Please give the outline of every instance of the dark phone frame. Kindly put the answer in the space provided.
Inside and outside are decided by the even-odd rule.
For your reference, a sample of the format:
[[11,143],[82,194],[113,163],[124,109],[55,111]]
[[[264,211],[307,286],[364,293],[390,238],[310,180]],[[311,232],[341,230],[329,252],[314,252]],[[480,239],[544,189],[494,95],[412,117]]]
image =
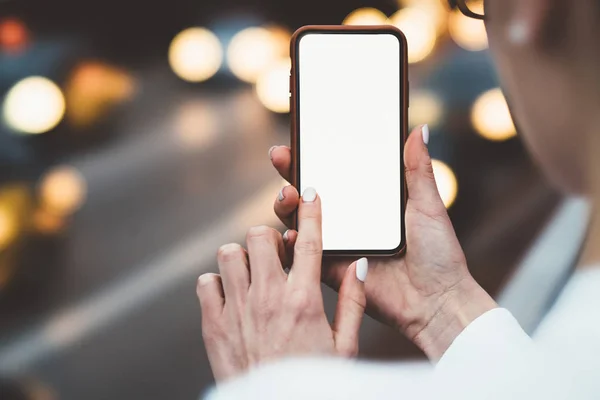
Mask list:
[[[408,131],[408,68],[407,39],[397,27],[384,25],[378,26],[349,26],[327,25],[310,25],[299,28],[292,36],[290,46],[291,63],[290,80],[290,105],[291,121],[292,185],[300,191],[300,172],[299,163],[300,157],[299,134],[300,130],[299,85],[300,78],[298,65],[299,45],[302,38],[309,34],[391,34],[398,39],[400,46],[400,86],[401,104],[400,117],[401,121],[400,160],[400,167],[404,172],[404,148]],[[405,217],[407,198],[407,190],[405,174],[402,172],[400,185],[401,189],[401,241],[396,248],[387,250],[323,250],[323,256],[393,256],[404,252],[406,248]],[[292,222],[297,229],[297,215]]]

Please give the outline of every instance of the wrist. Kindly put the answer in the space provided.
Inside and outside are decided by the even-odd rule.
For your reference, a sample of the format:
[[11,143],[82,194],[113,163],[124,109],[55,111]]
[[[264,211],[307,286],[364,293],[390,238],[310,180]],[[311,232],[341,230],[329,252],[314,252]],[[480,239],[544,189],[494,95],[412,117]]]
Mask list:
[[440,298],[439,306],[428,321],[423,321],[422,328],[413,337],[413,341],[427,356],[430,360],[435,361],[439,360],[457,337],[470,323],[486,312],[498,307],[497,303],[490,296],[490,295],[470,276]]

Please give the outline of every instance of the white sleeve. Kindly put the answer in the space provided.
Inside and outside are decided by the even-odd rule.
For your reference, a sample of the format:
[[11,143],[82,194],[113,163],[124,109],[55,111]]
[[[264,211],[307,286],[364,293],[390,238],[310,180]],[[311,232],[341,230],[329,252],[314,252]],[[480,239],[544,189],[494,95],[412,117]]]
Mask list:
[[[209,400],[238,399],[299,399],[342,399],[347,400],[417,398],[424,400],[450,400],[509,399],[522,400],[536,398],[544,399],[589,398],[586,394],[597,393],[588,388],[574,383],[584,375],[581,371],[596,371],[591,365],[598,366],[598,358],[591,357],[592,364],[577,365],[572,359],[565,360],[555,356],[556,349],[545,348],[546,355],[536,347],[511,314],[506,309],[494,309],[484,314],[471,323],[454,341],[434,369],[429,363],[374,363],[335,359],[311,359],[289,360],[257,369],[244,376],[220,386],[207,395]],[[600,389],[597,379],[588,379],[596,389]],[[577,393],[576,397],[569,397],[569,393]]]
[[256,369],[243,376],[220,385],[208,393],[206,399],[211,400],[236,400],[240,399],[261,400],[290,400],[325,399],[329,400],[378,399],[394,398],[390,394],[409,394],[413,397],[422,395],[422,390],[431,376],[432,366],[427,362],[413,362],[397,363],[369,362],[332,358],[315,358],[293,359],[282,361]]
[[[491,374],[494,370],[502,369],[518,360],[528,356],[534,347],[531,339],[523,330],[517,321],[507,309],[497,308],[485,313],[469,324],[453,342],[436,365],[436,373],[443,374],[465,369],[474,370],[484,365]],[[490,365],[494,367],[490,370]]]

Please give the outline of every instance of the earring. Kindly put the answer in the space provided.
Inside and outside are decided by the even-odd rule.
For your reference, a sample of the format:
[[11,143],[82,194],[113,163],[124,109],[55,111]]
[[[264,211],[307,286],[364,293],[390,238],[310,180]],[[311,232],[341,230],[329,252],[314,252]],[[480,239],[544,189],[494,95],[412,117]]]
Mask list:
[[529,33],[530,35],[529,29],[525,22],[521,20],[516,20],[509,25],[508,31],[508,35],[509,41],[515,45],[519,46],[524,44],[529,41]]

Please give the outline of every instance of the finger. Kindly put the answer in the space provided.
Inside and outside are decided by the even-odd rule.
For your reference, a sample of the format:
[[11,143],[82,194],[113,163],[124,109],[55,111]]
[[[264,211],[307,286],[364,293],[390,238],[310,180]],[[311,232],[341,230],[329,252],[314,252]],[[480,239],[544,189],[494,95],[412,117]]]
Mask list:
[[297,231],[290,229],[283,234],[283,239],[285,251],[286,256],[284,266],[286,268],[290,268],[293,262],[294,247],[297,237]]
[[281,259],[285,259],[285,251],[282,237],[280,233],[274,229],[266,226],[258,226],[250,229],[246,237],[250,267],[251,283],[264,287],[275,281],[285,279],[285,273],[283,270]]
[[247,253],[239,244],[234,243],[221,246],[218,251],[217,259],[226,301],[235,303],[241,306],[245,301],[250,283],[250,275],[248,265]]
[[274,211],[278,218],[289,228],[293,228],[294,222],[293,220],[299,203],[299,194],[295,187],[290,185],[282,188],[278,194],[274,204]]
[[[329,258],[331,259],[324,258],[322,262],[321,281],[336,291],[338,291],[343,280],[349,264],[352,263],[352,260],[344,257]],[[299,233],[291,228],[284,233],[283,237],[286,255],[286,267],[290,267],[293,262],[294,249],[298,234]]]
[[290,279],[299,281],[302,284],[316,284],[320,283],[322,255],[322,230],[321,201],[314,188],[307,188],[304,192],[298,208],[298,234],[294,248],[294,261],[292,269],[290,273]]
[[351,357],[358,353],[358,344],[360,325],[366,308],[365,281],[368,270],[368,262],[366,258],[362,258],[356,262],[352,263],[347,269],[339,291],[339,296],[335,315],[333,328],[335,333],[335,343],[336,349],[340,355]]
[[[321,281],[337,292],[340,288],[342,282],[344,278],[349,265],[353,259],[344,257],[336,257],[332,258],[324,258],[322,262],[321,273]],[[290,229],[285,232],[283,236],[286,254],[286,267],[290,267],[293,263],[294,246],[298,235],[297,231]]]
[[269,155],[273,165],[279,173],[281,177],[289,182],[291,177],[291,150],[288,146],[272,146],[269,151]]
[[225,301],[221,277],[218,274],[208,273],[200,276],[197,282],[197,295],[200,302],[202,318],[202,333],[208,357],[214,376],[217,381],[225,379],[240,371],[241,369],[232,354],[235,354],[236,349],[229,343],[223,339],[223,334],[229,330],[223,328],[223,320],[222,316],[224,311]]
[[431,215],[432,214],[446,213],[446,209],[441,198],[435,181],[431,159],[428,150],[427,145],[429,138],[429,129],[426,124],[413,130],[406,143],[404,156],[409,200],[421,211]]
[[203,323],[208,323],[221,315],[223,311],[225,301],[225,297],[223,288],[221,278],[218,274],[208,273],[200,276],[197,281],[196,292],[200,303],[202,315]]

